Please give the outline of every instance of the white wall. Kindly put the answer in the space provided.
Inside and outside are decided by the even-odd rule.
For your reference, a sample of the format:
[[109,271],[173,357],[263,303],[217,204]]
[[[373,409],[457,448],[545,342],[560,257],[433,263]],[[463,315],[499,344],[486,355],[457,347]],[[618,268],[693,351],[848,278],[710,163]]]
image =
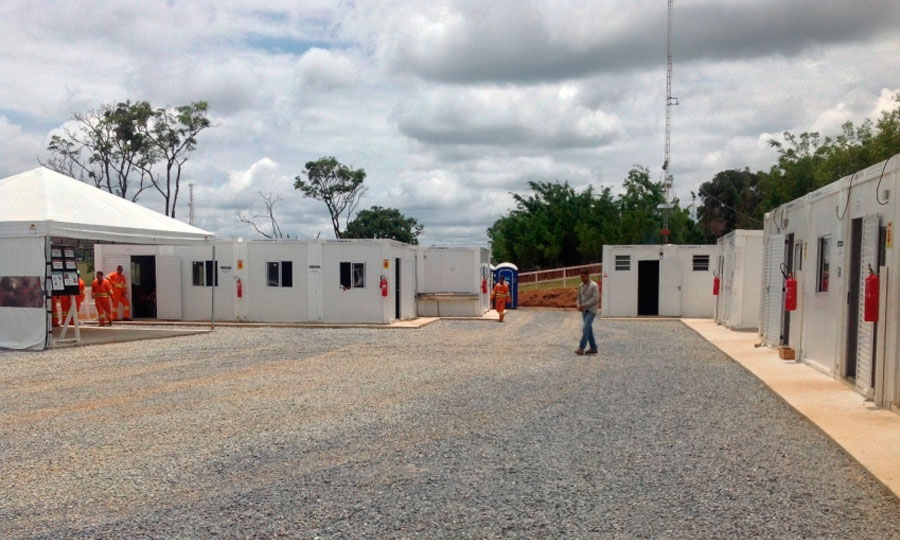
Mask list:
[[233,279],[235,264],[235,247],[233,241],[215,241],[215,256],[219,266],[218,286],[199,286],[193,284],[192,266],[194,261],[201,262],[212,260],[212,246],[175,246],[175,253],[181,260],[182,292],[182,314],[185,321],[203,321],[210,320],[212,305],[212,294],[215,294],[215,320],[229,321],[235,319],[236,285]]
[[[715,298],[712,293],[714,272],[719,251],[716,245],[679,245],[673,247],[677,249],[678,257],[682,266],[681,283],[682,303],[680,317],[709,318],[713,317],[715,305]],[[709,264],[706,270],[694,270],[694,256],[707,256]]]
[[763,254],[762,243],[763,231],[735,230],[720,238],[718,242],[721,257],[724,263],[720,277],[720,291],[716,305],[716,321],[732,329],[759,329],[760,291],[762,276],[762,262]]
[[[308,268],[306,245],[296,242],[245,242],[247,253],[245,262],[247,278],[243,279],[244,301],[247,306],[247,320],[256,321],[279,322],[309,321],[307,275]],[[268,262],[282,263],[290,260],[292,268],[292,287],[272,286],[268,286]],[[239,305],[242,300],[235,300]]]
[[[323,244],[323,317],[326,322],[361,322],[386,323],[390,321],[393,304],[393,296],[382,297],[379,286],[381,276],[384,275],[390,282],[393,266],[390,261],[390,250],[386,245],[373,242],[369,243],[342,241],[328,241]],[[365,263],[365,287],[342,290],[340,280],[340,262]],[[384,258],[389,260],[390,268],[383,268]]]
[[486,285],[489,291],[491,286],[490,265],[490,255],[487,249],[464,247],[460,248],[420,247],[418,251],[418,291],[419,295],[433,293],[452,293],[472,295],[471,299],[441,301],[439,307],[437,301],[421,299],[417,300],[419,316],[466,317],[479,317],[490,309],[489,293],[482,292],[482,280],[487,279]]
[[[46,237],[40,236],[28,238],[0,238],[0,278],[6,277],[15,278],[16,283],[22,283],[21,277],[33,278],[26,281],[41,287],[46,297],[47,284],[44,279],[46,271]],[[48,339],[49,322],[47,313],[48,309],[45,305],[40,307],[0,306],[0,348],[42,350]]]

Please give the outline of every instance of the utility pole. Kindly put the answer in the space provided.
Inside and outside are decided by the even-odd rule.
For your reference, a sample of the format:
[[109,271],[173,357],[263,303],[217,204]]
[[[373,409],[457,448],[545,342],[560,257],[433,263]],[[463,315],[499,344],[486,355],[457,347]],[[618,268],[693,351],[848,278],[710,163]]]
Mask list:
[[194,202],[194,183],[189,183],[189,225],[195,225]]
[[670,171],[671,110],[672,106],[678,105],[678,99],[672,96],[672,74],[673,70],[672,37],[673,0],[668,0],[667,41],[667,64],[666,87],[666,114],[665,137],[665,157],[663,167],[663,182],[665,202],[659,206],[663,213],[663,227],[661,231],[662,243],[667,245],[670,232],[669,227],[669,216],[673,207],[673,182],[674,178]]

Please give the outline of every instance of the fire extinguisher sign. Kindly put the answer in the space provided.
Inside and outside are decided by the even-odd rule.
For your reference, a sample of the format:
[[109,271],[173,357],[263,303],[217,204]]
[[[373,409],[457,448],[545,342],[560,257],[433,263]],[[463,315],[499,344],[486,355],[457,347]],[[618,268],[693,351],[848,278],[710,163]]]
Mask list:
[[383,267],[384,269],[388,269],[390,268],[390,264],[389,259],[384,259],[383,262]]

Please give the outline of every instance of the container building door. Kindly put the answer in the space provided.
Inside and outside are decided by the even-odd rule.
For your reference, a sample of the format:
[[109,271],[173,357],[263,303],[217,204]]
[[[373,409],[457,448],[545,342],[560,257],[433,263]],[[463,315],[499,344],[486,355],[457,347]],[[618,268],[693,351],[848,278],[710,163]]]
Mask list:
[[637,295],[638,299],[637,312],[637,316],[655,316],[659,314],[659,301],[660,291],[659,287],[660,279],[660,264],[658,260],[643,260],[638,262],[638,286]]
[[157,318],[161,319],[182,320],[182,311],[181,266],[179,257],[169,256],[157,256],[156,261],[156,298]]
[[869,274],[869,270],[878,271],[879,232],[880,226],[879,215],[866,216],[862,220],[860,246],[860,259],[857,288],[858,292],[857,327],[858,329],[855,384],[858,390],[871,399],[874,386],[874,355],[876,342],[875,322],[864,322],[865,279]]
[[764,329],[764,340],[767,345],[776,346],[781,345],[781,316],[783,308],[783,291],[784,281],[781,271],[784,255],[784,235],[778,235],[770,236],[766,248],[766,260],[764,276],[763,320],[761,325]]
[[682,301],[681,286],[680,263],[679,258],[664,258],[660,263],[659,288],[659,314],[662,316],[671,316],[676,317],[681,316]]

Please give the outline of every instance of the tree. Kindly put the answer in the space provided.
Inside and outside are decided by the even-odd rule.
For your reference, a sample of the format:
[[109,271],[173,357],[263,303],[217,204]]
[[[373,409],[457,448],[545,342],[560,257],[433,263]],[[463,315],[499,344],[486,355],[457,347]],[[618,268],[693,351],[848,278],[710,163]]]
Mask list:
[[182,172],[188,154],[196,148],[196,135],[212,124],[206,117],[207,103],[202,101],[172,109],[162,108],[154,110],[147,101],[135,102],[126,101],[110,105],[103,105],[98,110],[73,114],[74,127],[63,129],[62,135],[53,135],[49,144],[50,158],[41,164],[51,169],[93,184],[97,187],[136,202],[143,191],[152,185],[163,197],[165,214],[174,217]]
[[[264,203],[266,210],[266,214],[255,214],[251,213],[248,218],[243,212],[237,212],[236,217],[237,221],[246,224],[251,225],[257,233],[266,238],[271,239],[280,239],[285,237],[275,215],[274,209],[275,205],[283,199],[281,196],[277,196],[273,193],[264,193],[260,191],[259,194]],[[269,233],[265,232],[258,226],[254,220],[260,218],[268,220],[272,231]]]
[[329,211],[336,238],[341,238],[340,217],[346,211],[348,220],[367,189],[363,185],[366,174],[363,169],[355,170],[339,162],[333,157],[323,157],[315,161],[307,162],[303,172],[309,180],[305,180],[300,176],[296,176],[294,188],[302,191],[305,196],[325,203]]
[[661,183],[651,181],[649,170],[640,166],[634,166],[629,172],[623,184],[624,192],[619,196],[617,203],[619,214],[617,243],[624,244],[655,244],[661,241],[660,231],[662,227],[662,214],[658,206],[665,202],[664,190]]
[[617,205],[611,194],[611,189],[607,187],[602,189],[597,197],[592,198],[590,209],[580,222],[575,225],[575,231],[579,241],[578,250],[582,257],[582,262],[594,262],[602,260],[602,251],[604,245],[617,243],[617,224],[619,219]]
[[762,195],[760,189],[760,175],[745,169],[741,170],[728,170],[717,173],[712,180],[701,184],[698,193],[702,203],[698,211],[699,226],[708,240],[711,241],[735,229],[758,229],[762,227]]
[[47,161],[38,160],[40,164],[53,170],[93,184],[99,188],[135,202],[143,191],[151,185],[147,170],[157,158],[157,148],[142,134],[153,113],[147,102],[132,103],[127,101],[113,105],[103,105],[99,109],[72,115],[74,126],[52,136],[47,148],[51,155]]
[[576,225],[586,221],[593,208],[593,191],[590,187],[578,194],[567,182],[528,182],[534,194],[527,196],[512,194],[517,206],[509,215],[498,219],[487,232],[491,242],[493,259],[499,261],[514,261],[522,270],[572,265],[582,262],[582,240],[576,229]]
[[207,118],[208,104],[204,101],[198,101],[185,106],[180,106],[173,109],[161,108],[153,112],[152,125],[142,124],[143,135],[153,143],[164,171],[155,175],[149,166],[146,170],[153,185],[162,196],[164,200],[165,214],[174,217],[180,188],[180,182],[184,165],[188,160],[188,154],[195,150],[197,142],[196,136],[202,131],[211,126],[211,121]]
[[407,218],[397,209],[374,206],[370,209],[360,211],[353,220],[349,221],[342,237],[347,238],[387,238],[410,244],[418,244],[417,238],[423,231],[424,227],[418,223],[415,218]]

